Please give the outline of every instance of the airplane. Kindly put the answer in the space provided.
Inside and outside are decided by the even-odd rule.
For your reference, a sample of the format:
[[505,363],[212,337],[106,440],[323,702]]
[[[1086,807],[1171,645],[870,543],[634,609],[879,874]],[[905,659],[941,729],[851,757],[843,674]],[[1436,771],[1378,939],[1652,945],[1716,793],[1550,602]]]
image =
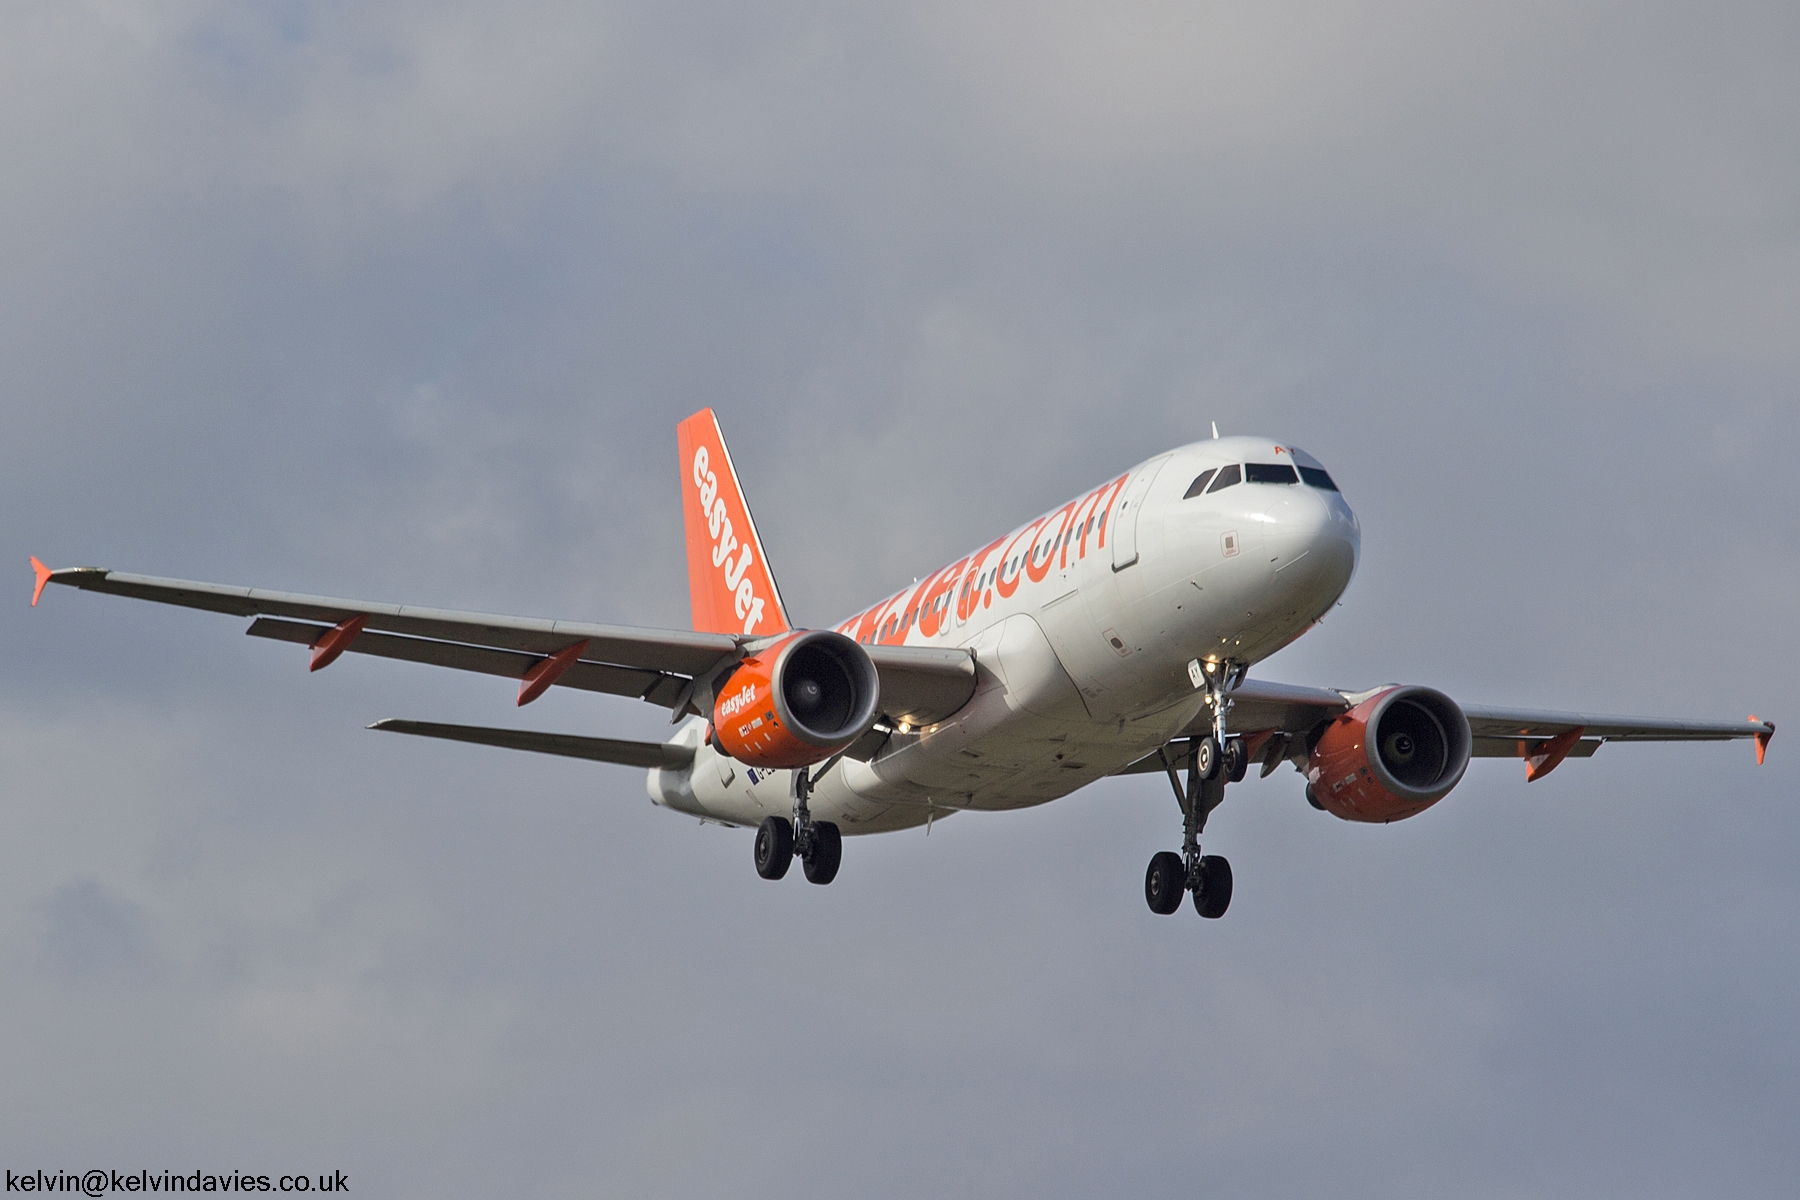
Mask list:
[[1174,914],[1188,896],[1202,918],[1222,917],[1233,895],[1230,861],[1201,851],[1200,836],[1230,783],[1292,763],[1312,807],[1350,822],[1383,823],[1415,817],[1451,792],[1475,757],[1522,758],[1529,783],[1609,742],[1753,740],[1761,764],[1776,726],[1770,721],[1706,722],[1468,706],[1429,686],[1389,684],[1358,691],[1298,686],[1248,678],[1250,670],[1314,627],[1339,601],[1359,564],[1361,525],[1325,466],[1296,445],[1254,436],[1211,437],[1153,456],[826,630],[791,623],[713,411],[705,408],[677,425],[693,629],[663,630],[397,606],[76,568],[50,569],[33,556],[35,606],[49,583],[253,618],[248,635],[307,646],[314,672],[353,652],[517,679],[521,707],[556,686],[638,698],[670,711],[673,736],[661,743],[390,718],[368,728],[645,768],[653,803],[716,824],[755,829],[753,863],[762,879],[780,880],[797,857],[809,882],[828,885],[840,870],[843,836],[911,829],[966,810],[1008,810],[1044,804],[1110,775],[1166,775],[1183,820],[1181,851],[1158,850],[1146,870],[1145,897],[1153,913]]

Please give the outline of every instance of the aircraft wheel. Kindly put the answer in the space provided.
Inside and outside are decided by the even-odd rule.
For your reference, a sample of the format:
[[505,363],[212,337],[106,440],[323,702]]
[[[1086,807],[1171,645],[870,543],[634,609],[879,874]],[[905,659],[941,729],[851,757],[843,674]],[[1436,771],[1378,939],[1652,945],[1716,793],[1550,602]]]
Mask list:
[[1160,915],[1173,914],[1180,906],[1185,888],[1185,868],[1181,856],[1165,850],[1154,855],[1148,867],[1145,883],[1146,899],[1151,910]]
[[1311,786],[1309,783],[1304,790],[1304,794],[1307,801],[1311,806],[1320,811],[1325,811],[1323,804],[1317,799]]
[[1208,855],[1201,858],[1201,884],[1194,891],[1194,907],[1202,918],[1216,919],[1223,916],[1229,907],[1232,894],[1232,872],[1228,860],[1222,856]]
[[1242,782],[1246,775],[1249,765],[1249,759],[1243,739],[1234,737],[1228,740],[1224,746],[1222,758],[1222,768],[1229,782]]
[[1221,747],[1215,738],[1209,735],[1200,740],[1195,751],[1195,766],[1200,777],[1206,780],[1212,780],[1218,775],[1221,764]]
[[807,880],[815,884],[823,885],[831,883],[838,872],[841,861],[841,832],[833,822],[813,822],[812,827],[812,839],[811,852],[802,859],[803,872]]
[[764,819],[758,828],[754,844],[754,856],[757,873],[764,879],[779,880],[786,874],[793,856],[793,836],[791,823],[783,818],[771,816]]

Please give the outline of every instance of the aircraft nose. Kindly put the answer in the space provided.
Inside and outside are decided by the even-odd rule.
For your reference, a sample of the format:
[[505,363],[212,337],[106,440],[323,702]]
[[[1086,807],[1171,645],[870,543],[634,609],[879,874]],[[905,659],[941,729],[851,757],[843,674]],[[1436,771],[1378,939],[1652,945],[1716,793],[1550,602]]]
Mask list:
[[1355,516],[1339,494],[1301,485],[1269,509],[1264,520],[1265,541],[1278,579],[1305,577],[1308,590],[1331,590],[1334,599],[1349,583],[1360,555],[1360,528]]

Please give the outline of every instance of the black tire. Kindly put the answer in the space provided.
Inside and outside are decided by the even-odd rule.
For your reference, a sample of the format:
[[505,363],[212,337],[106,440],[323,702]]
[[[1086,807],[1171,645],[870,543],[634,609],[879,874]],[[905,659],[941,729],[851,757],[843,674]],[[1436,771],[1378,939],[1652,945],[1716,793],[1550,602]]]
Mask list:
[[783,818],[771,816],[764,819],[758,828],[754,844],[754,857],[757,873],[764,879],[779,880],[786,874],[793,857],[793,836],[791,822]]
[[1235,737],[1228,740],[1225,745],[1222,758],[1222,767],[1229,782],[1243,782],[1250,764],[1244,741]]
[[1200,778],[1210,781],[1217,777],[1221,764],[1221,749],[1216,739],[1209,735],[1200,740],[1195,750],[1195,762]]
[[1160,915],[1169,915],[1179,910],[1186,887],[1185,866],[1180,855],[1165,850],[1154,855],[1148,867],[1145,883],[1146,900],[1151,910]]
[[1201,884],[1194,892],[1194,907],[1201,917],[1211,919],[1222,917],[1228,909],[1231,900],[1233,883],[1231,868],[1228,860],[1221,856],[1208,855],[1201,858]]
[[1304,790],[1305,797],[1310,806],[1320,811],[1325,811],[1323,804],[1317,799],[1311,786],[1309,783]]
[[831,822],[814,822],[811,852],[802,859],[803,873],[809,882],[822,885],[831,883],[838,872],[841,861],[842,842],[839,828]]

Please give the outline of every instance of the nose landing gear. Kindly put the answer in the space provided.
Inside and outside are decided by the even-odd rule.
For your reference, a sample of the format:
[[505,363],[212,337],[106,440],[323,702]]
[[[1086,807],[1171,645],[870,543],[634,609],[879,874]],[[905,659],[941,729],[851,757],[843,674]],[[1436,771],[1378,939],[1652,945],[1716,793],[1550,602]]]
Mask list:
[[1209,813],[1223,801],[1226,783],[1243,780],[1248,768],[1248,754],[1242,739],[1224,737],[1224,718],[1231,705],[1227,693],[1242,677],[1242,669],[1225,663],[1216,682],[1209,682],[1209,696],[1214,718],[1213,733],[1188,739],[1185,785],[1177,766],[1164,751],[1158,750],[1184,817],[1184,839],[1181,854],[1164,851],[1153,856],[1146,874],[1145,891],[1149,908],[1162,916],[1178,910],[1184,892],[1192,894],[1195,910],[1206,919],[1221,918],[1230,906],[1233,883],[1229,860],[1217,855],[1202,855],[1199,839]]
[[[1164,915],[1176,912],[1185,893],[1192,893],[1195,910],[1204,918],[1215,919],[1225,914],[1232,895],[1232,875],[1229,862],[1220,855],[1201,855],[1199,839],[1208,814],[1222,801],[1229,773],[1223,769],[1222,754],[1208,754],[1207,746],[1217,744],[1212,737],[1196,737],[1189,740],[1185,787],[1176,765],[1164,753],[1163,760],[1184,816],[1184,839],[1181,854],[1163,850],[1152,857],[1146,876],[1145,889],[1147,904],[1153,912]],[[1234,740],[1226,744],[1242,753],[1241,744]],[[1205,769],[1210,756],[1212,769],[1210,778]]]

